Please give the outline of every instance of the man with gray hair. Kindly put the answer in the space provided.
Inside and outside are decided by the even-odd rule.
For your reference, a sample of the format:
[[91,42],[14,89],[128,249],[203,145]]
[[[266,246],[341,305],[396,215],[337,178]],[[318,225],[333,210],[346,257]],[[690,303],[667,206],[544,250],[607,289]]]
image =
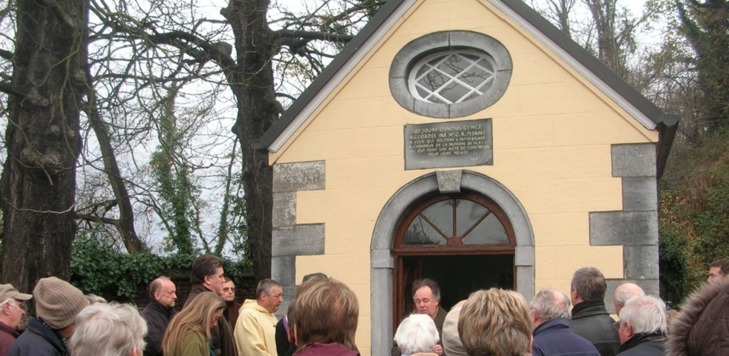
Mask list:
[[618,323],[618,332],[621,344],[619,356],[641,355],[649,356],[654,355],[664,355],[665,336],[667,327],[666,310],[664,302],[657,298],[650,296],[639,296],[630,299],[621,310]]
[[69,345],[71,353],[75,355],[111,355],[136,356],[140,355],[145,347],[144,335],[148,332],[146,323],[134,306],[127,304],[112,304],[97,303],[89,306],[82,310],[76,318],[76,328],[70,340]]
[[274,356],[278,354],[275,339],[275,335],[276,325],[278,321],[274,314],[278,309],[283,300],[283,291],[280,283],[270,279],[266,279],[259,281],[256,291],[256,300],[249,299],[245,300],[240,310],[239,316],[234,329],[234,335],[239,354],[249,356]]
[[598,352],[591,342],[573,333],[569,327],[570,309],[571,305],[568,297],[563,293],[553,289],[545,289],[540,291],[535,295],[530,304],[530,311],[534,328],[533,333],[532,355],[536,356],[549,355],[572,355],[599,356]]
[[613,302],[615,309],[615,314],[619,315],[620,311],[627,301],[632,298],[638,296],[644,296],[645,294],[641,287],[633,283],[623,283],[616,288],[614,292]]
[[617,354],[620,344],[617,332],[614,328],[614,321],[606,310],[604,301],[607,285],[603,274],[597,268],[588,266],[578,269],[572,276],[570,296],[573,306],[570,327],[573,332],[591,342],[602,356],[613,356]]

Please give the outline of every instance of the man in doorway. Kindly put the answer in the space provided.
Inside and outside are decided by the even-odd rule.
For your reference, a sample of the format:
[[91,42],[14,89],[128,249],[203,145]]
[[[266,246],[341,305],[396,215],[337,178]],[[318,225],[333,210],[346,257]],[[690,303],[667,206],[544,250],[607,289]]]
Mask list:
[[256,300],[245,300],[240,310],[238,320],[235,326],[235,341],[241,355],[252,356],[276,356],[278,353],[275,338],[276,325],[278,321],[274,314],[278,309],[283,300],[283,292],[281,284],[271,279],[264,279],[259,282],[256,291]]
[[15,341],[19,335],[16,329],[20,323],[21,319],[25,314],[25,310],[23,306],[24,302],[32,298],[33,295],[21,293],[10,284],[2,284],[0,287],[0,355],[6,355],[10,347]]
[[729,260],[725,259],[721,259],[714,262],[710,265],[709,270],[709,274],[707,280],[708,283],[717,283],[721,281],[726,278],[727,273],[729,273]]
[[150,302],[142,311],[141,316],[147,322],[148,331],[144,337],[144,341],[148,344],[144,349],[144,356],[163,356],[162,341],[169,322],[176,312],[175,303],[177,298],[176,293],[176,285],[167,277],[161,276],[150,282],[149,289]]
[[[200,292],[211,291],[222,297],[223,293],[223,286],[225,282],[224,272],[222,259],[216,256],[210,255],[202,255],[193,262],[191,274],[191,281],[192,287],[183,308],[187,306]],[[211,329],[211,338],[216,355],[225,356],[238,355],[231,327],[224,315],[218,321],[217,327]]]
[[443,325],[447,312],[444,308],[440,307],[440,289],[438,283],[433,280],[428,278],[415,281],[412,288],[413,300],[416,313],[425,314],[429,315],[434,321],[439,334],[441,334]]
[[[428,278],[424,278],[414,282],[412,289],[413,301],[416,313],[425,314],[431,317],[434,321],[439,334],[442,335],[442,329],[448,311],[440,306],[441,295],[439,286],[437,282]],[[442,341],[438,341],[433,351],[439,355],[443,355]]]
[[601,356],[613,356],[617,354],[620,344],[618,334],[614,327],[614,321],[605,308],[604,300],[607,286],[604,276],[597,268],[587,266],[579,269],[573,275],[571,283],[571,301],[573,305],[570,327],[573,332],[591,342],[599,352]]

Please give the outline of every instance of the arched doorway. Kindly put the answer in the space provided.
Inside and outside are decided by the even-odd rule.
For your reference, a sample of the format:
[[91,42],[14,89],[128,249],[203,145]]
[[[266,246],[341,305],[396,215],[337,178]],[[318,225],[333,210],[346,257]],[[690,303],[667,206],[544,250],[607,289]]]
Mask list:
[[447,309],[475,290],[493,287],[515,289],[514,263],[515,237],[511,222],[505,212],[491,199],[472,190],[458,193],[438,193],[425,197],[414,204],[401,220],[393,240],[392,254],[395,261],[394,276],[394,294],[393,329],[399,321],[413,310],[411,285],[416,279],[429,278],[437,281],[441,288],[441,306]]
[[[486,196],[498,205],[509,218],[513,231],[515,243],[513,254],[514,285],[516,291],[529,298],[534,294],[534,238],[532,228],[524,208],[513,193],[497,181],[481,173],[465,170],[450,170],[429,173],[410,181],[393,194],[381,210],[374,227],[370,248],[370,265],[371,271],[370,286],[371,354],[376,355],[388,355],[391,351],[394,319],[396,319],[393,306],[395,305],[394,280],[395,258],[393,254],[394,238],[404,216],[419,203],[437,194],[456,194],[469,191]],[[424,265],[433,265],[430,260],[422,260]],[[432,258],[445,258],[449,257],[432,256]],[[423,259],[431,258],[423,255]]]

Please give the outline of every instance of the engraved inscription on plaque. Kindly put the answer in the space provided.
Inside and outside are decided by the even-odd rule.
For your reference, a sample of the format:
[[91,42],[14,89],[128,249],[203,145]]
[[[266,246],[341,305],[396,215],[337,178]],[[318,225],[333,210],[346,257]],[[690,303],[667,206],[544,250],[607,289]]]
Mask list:
[[406,125],[404,130],[405,158],[405,169],[441,168],[467,166],[488,165],[493,163],[492,140],[492,128],[490,119],[475,120],[429,124],[420,124]]

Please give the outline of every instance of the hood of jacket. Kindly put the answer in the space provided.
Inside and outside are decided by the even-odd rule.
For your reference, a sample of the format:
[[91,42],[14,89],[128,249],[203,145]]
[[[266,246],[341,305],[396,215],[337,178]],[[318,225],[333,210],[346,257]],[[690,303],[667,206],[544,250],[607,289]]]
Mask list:
[[683,305],[680,312],[672,321],[668,329],[667,354],[674,355],[714,355],[729,354],[729,279],[726,279],[717,284],[705,284],[697,291],[693,293]]

